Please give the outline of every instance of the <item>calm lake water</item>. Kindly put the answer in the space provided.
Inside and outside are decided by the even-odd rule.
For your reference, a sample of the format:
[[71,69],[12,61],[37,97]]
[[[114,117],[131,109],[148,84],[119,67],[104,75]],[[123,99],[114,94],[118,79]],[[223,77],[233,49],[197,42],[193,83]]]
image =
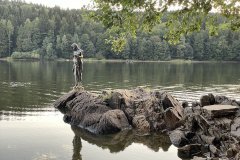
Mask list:
[[[153,160],[162,159],[167,160],[180,159],[177,155],[177,149],[169,143],[169,139],[166,136],[157,134],[143,137],[132,134],[131,131],[107,136],[98,136],[87,133],[83,130],[72,127],[62,121],[63,115],[52,107],[52,103],[61,95],[69,91],[74,84],[72,72],[72,62],[26,62],[20,61],[12,62],[0,61],[0,160],[67,160],[71,159],[76,160],[92,160],[96,159],[101,160],[143,160],[141,159]],[[101,92],[102,90],[118,88],[131,88],[139,86],[157,90],[165,90],[171,92],[175,97],[181,101],[185,100],[192,101],[198,100],[202,94],[211,93],[225,95],[235,99],[240,100],[240,63],[193,63],[177,64],[166,62],[154,63],[96,62],[84,62],[83,84],[85,89],[95,92]]]

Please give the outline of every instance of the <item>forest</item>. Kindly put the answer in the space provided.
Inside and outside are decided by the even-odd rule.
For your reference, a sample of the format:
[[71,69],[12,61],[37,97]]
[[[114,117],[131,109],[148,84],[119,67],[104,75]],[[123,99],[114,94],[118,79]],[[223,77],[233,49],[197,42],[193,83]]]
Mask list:
[[[169,60],[180,59],[204,61],[205,60],[230,61],[240,61],[240,31],[233,31],[226,29],[219,31],[218,35],[214,36],[210,36],[203,23],[201,31],[186,35],[182,37],[179,43],[174,45],[169,43],[165,40],[164,36],[168,28],[164,24],[164,17],[161,24],[154,27],[152,31],[147,33],[142,31],[138,31],[136,38],[129,37],[125,48],[119,53],[114,52],[111,48],[111,44],[107,43],[109,38],[115,33],[110,32],[99,22],[93,21],[88,15],[89,11],[85,9],[77,10],[65,10],[58,7],[50,8],[42,5],[30,4],[20,1],[16,1],[0,0],[0,58],[10,57],[17,59],[44,59],[71,58],[72,51],[70,47],[73,42],[77,42],[84,51],[84,57],[88,58],[105,59],[121,59],[144,60]],[[218,17],[218,23],[220,24],[225,20],[220,15],[216,14]]]

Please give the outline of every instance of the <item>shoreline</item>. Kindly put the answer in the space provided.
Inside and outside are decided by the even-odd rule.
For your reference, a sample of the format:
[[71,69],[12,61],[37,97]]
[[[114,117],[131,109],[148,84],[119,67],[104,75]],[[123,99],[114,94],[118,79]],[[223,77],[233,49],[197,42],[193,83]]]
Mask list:
[[[240,61],[225,61],[207,60],[201,61],[193,60],[175,59],[167,61],[160,60],[154,61],[156,60],[134,60],[126,59],[128,60],[120,59],[101,59],[101,60],[93,58],[86,58],[82,61],[89,62],[114,62],[118,63],[118,62],[135,63],[170,63],[168,62],[173,63],[179,64],[188,63],[240,63]],[[72,61],[72,59],[68,59],[58,58],[54,60],[50,60],[44,59],[43,60],[39,59],[13,59],[10,57],[3,57],[5,58],[0,58],[0,61],[52,61],[65,62]]]

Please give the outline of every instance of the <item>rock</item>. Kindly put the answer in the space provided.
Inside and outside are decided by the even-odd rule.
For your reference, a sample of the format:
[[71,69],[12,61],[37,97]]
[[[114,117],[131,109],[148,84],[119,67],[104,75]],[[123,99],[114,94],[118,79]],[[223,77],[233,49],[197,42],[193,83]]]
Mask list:
[[193,103],[192,101],[192,106],[193,108],[201,105],[200,104],[200,103],[196,101],[194,101]]
[[208,94],[210,103],[210,105],[214,105],[216,102],[215,103],[215,98],[213,94],[209,93],[211,94]]
[[178,155],[179,157],[184,159],[185,158],[192,158],[193,156],[201,154],[201,144],[190,144],[188,145],[187,145],[178,149]]
[[219,151],[220,152],[218,148],[217,148],[213,145],[209,145],[209,149],[212,154],[217,155],[218,155]]
[[236,102],[238,105],[239,107],[240,105],[240,101],[236,101]]
[[[201,107],[197,101],[190,108],[187,102],[179,103],[174,97],[167,93],[155,91],[153,92],[147,91],[141,88],[130,90],[118,90],[106,91],[99,95],[82,90],[70,92],[60,98],[54,103],[54,107],[57,108],[64,113],[64,120],[65,122],[78,127],[95,134],[108,134],[125,132],[129,128],[134,128],[133,132],[138,135],[149,134],[155,132],[164,132],[168,134],[172,143],[179,148],[178,153],[181,158],[190,158],[197,155],[213,158],[220,158],[239,159],[240,153],[240,112],[238,102],[230,99],[224,96],[214,96],[210,94],[201,97]],[[150,137],[149,135],[147,145],[156,150],[160,149],[156,145],[151,143],[158,140]],[[93,139],[101,136],[92,136]],[[113,139],[111,143],[115,142]]]
[[193,113],[193,108],[191,107],[187,107],[185,108],[184,109],[184,116],[192,115]]
[[192,160],[207,160],[207,158],[200,157],[194,156]]
[[200,99],[200,104],[202,107],[205,106],[211,105],[215,104],[215,99],[213,95],[211,94],[207,94],[209,95],[203,95]]
[[143,134],[149,133],[150,131],[150,125],[148,121],[147,121],[145,116],[143,115],[137,115],[139,116],[135,116],[133,119],[132,124],[134,128],[138,128],[136,129]]
[[216,145],[220,144],[220,142],[217,138],[212,136],[200,135],[201,140],[207,144],[211,144]]
[[240,117],[238,117],[234,119],[231,126],[231,133],[232,135],[237,137],[240,138]]
[[231,99],[225,96],[217,96],[219,95],[215,96],[215,103],[218,104],[222,104],[224,101],[226,104],[227,101],[231,101]]
[[103,114],[96,128],[97,128],[96,133],[101,134],[106,134],[115,133],[121,131],[130,127],[129,123],[128,122],[127,118],[123,112],[124,111],[118,110],[120,109],[116,109],[114,110],[110,110]]
[[179,116],[183,117],[183,108],[180,103],[179,101],[174,98],[169,94],[165,92],[163,92],[161,96],[163,106],[164,110],[165,110],[171,107],[174,108],[176,108],[174,109],[178,112]]
[[184,132],[179,130],[176,130],[172,131],[169,135],[171,141],[174,146],[178,147],[182,147],[188,144],[189,144],[189,142],[187,138],[185,136]]
[[66,114],[65,114],[63,118],[63,121],[66,123],[70,123],[71,121],[71,116],[70,116]]
[[66,103],[74,98],[75,98],[76,92],[77,91],[72,91],[62,96],[57,100],[54,102],[53,106],[58,109],[64,109],[62,108],[66,107]]
[[236,114],[239,108],[239,107],[228,105],[211,105],[203,107],[203,110],[207,113],[212,117],[221,117],[228,116]]
[[175,108],[169,108],[165,110],[164,113],[164,120],[168,129],[171,130],[173,130],[180,126],[180,120],[182,119]]
[[225,130],[230,131],[231,130],[231,126],[232,120],[228,118],[224,117],[220,118],[216,118],[214,121],[216,127],[217,125],[217,127],[222,129]]
[[230,158],[235,157],[238,152],[236,148],[229,148],[227,151],[227,157]]
[[182,104],[183,109],[184,108],[189,107],[189,105],[187,101],[183,101]]
[[[114,128],[114,132],[121,130],[118,124],[112,123],[112,119],[116,115],[112,114],[107,116],[105,115],[108,111],[117,109],[122,111],[126,118],[127,118],[128,124],[132,125],[135,129],[145,134],[149,133],[152,131],[165,131],[167,127],[164,118],[164,106],[171,109],[177,117],[178,122],[182,117],[182,111],[183,109],[179,102],[173,98],[170,94],[164,92],[164,94],[160,94],[160,92],[150,92],[145,90],[141,88],[130,90],[121,90],[103,91],[103,93],[99,95],[89,92],[83,90],[72,93],[67,94],[63,96],[55,102],[55,105],[58,109],[63,108],[67,110],[64,114],[64,121],[72,125],[81,127],[86,129],[93,133],[106,134],[111,131],[107,129],[107,127]],[[103,115],[109,118],[105,122],[109,123],[100,123],[103,117]],[[165,117],[165,119],[174,119],[175,116],[167,115],[171,117]],[[176,124],[170,124],[168,128],[175,128]],[[102,124],[104,126],[98,126]],[[113,122],[118,122],[114,120]],[[126,124],[121,124],[124,126]]]
[[193,139],[196,135],[196,133],[189,131],[185,131],[185,137],[189,140]]

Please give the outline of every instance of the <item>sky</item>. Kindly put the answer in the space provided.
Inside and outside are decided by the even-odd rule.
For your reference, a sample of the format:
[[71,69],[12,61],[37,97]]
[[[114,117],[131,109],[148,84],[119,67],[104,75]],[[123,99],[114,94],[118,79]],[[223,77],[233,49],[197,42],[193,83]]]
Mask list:
[[64,9],[68,9],[66,8],[73,9],[79,9],[85,5],[91,5],[93,4],[92,0],[25,0],[25,2],[30,3],[38,4],[42,4],[46,6],[51,7],[58,6]]

